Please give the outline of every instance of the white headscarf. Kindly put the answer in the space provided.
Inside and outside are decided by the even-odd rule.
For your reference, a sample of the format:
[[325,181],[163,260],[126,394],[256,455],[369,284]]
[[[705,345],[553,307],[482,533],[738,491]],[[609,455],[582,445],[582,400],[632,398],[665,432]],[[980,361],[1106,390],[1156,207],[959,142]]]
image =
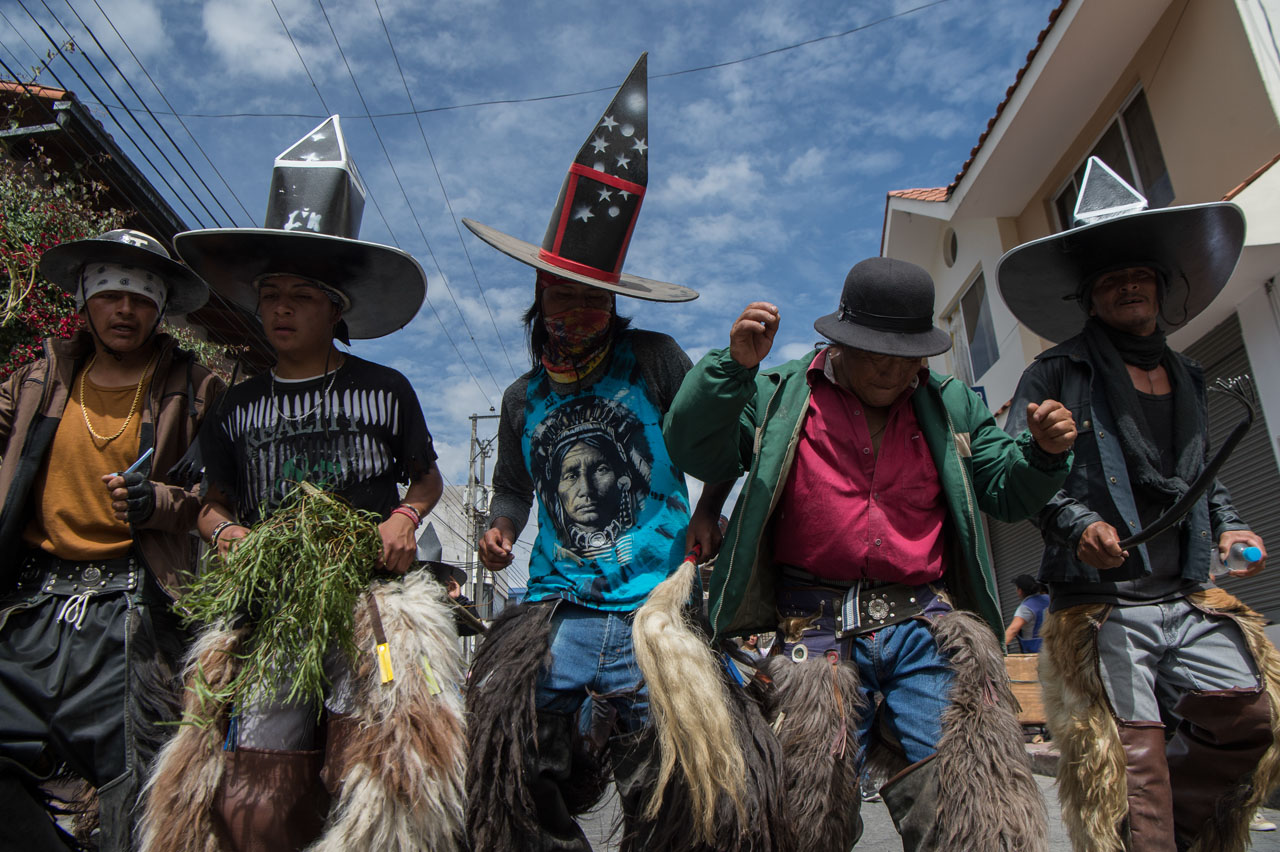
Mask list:
[[168,285],[159,275],[146,269],[114,263],[86,263],[81,278],[81,284],[75,295],[77,308],[81,310],[88,299],[101,292],[126,292],[146,298],[155,304],[159,313],[163,314],[168,296]]

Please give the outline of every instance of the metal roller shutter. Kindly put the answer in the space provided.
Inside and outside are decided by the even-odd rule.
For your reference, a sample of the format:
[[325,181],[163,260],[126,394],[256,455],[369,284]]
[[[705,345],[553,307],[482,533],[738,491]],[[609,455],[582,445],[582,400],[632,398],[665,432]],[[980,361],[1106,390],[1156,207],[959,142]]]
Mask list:
[[996,574],[998,596],[1003,622],[1006,626],[1012,618],[1020,599],[1013,586],[1013,579],[1020,574],[1028,573],[1034,576],[1038,574],[1043,550],[1043,542],[1039,530],[1028,521],[1011,524],[1002,522],[984,515]]
[[[1243,519],[1273,548],[1280,548],[1280,476],[1268,438],[1270,433],[1260,406],[1254,425],[1220,471],[1220,479],[1230,492],[1234,506]],[[1233,315],[1184,351],[1202,364],[1209,386],[1218,378],[1253,373],[1246,353],[1237,317]],[[1280,621],[1280,572],[1269,570],[1252,579],[1226,581],[1223,587],[1274,621]],[[1217,448],[1240,418],[1240,406],[1219,394],[1209,394],[1209,432],[1211,453]]]

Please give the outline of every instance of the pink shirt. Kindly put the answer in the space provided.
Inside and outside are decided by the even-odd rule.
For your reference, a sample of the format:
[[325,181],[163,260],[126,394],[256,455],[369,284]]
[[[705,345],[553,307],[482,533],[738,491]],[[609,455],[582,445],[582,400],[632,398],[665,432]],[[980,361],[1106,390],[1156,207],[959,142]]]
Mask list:
[[940,478],[909,400],[926,371],[891,405],[878,455],[874,450],[861,402],[826,375],[826,349],[817,353],[806,374],[812,392],[794,461],[774,517],[774,561],[796,566],[816,576],[844,580],[867,578],[918,585],[939,579],[943,572],[943,529],[947,514]]

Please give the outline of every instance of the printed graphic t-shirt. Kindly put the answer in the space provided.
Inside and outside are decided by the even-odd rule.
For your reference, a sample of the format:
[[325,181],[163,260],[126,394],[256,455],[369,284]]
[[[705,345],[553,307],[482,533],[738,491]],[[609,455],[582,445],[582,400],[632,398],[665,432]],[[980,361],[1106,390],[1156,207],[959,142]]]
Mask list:
[[395,370],[349,355],[335,374],[297,381],[274,380],[269,372],[245,381],[226,391],[214,418],[201,429],[200,440],[205,466],[205,486],[214,486],[232,500],[240,522],[251,525],[270,515],[285,495],[303,480],[341,496],[357,508],[368,510],[385,517],[399,501],[396,482],[409,482],[432,470],[436,456],[418,399],[407,379]]
[[545,371],[537,370],[528,383],[521,446],[537,499],[539,530],[530,561],[529,601],[561,598],[602,610],[627,611],[635,609],[682,561],[690,510],[683,476],[668,457],[661,431],[661,413],[650,398],[628,334],[616,340],[606,375],[585,390],[563,396],[551,390]]

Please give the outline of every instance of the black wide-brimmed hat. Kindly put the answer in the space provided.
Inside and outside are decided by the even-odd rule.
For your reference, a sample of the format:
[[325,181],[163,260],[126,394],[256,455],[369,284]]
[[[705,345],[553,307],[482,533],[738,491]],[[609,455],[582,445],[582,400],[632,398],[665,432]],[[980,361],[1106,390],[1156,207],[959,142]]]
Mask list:
[[642,54],[569,168],[541,246],[536,246],[465,217],[462,222],[486,243],[517,260],[566,279],[625,295],[653,301],[676,302],[698,298],[696,290],[621,272],[647,185],[647,54]]
[[113,263],[149,271],[163,280],[168,289],[165,305],[165,315],[182,315],[202,307],[209,297],[208,287],[201,278],[185,266],[172,259],[162,243],[146,233],[128,229],[115,229],[93,237],[62,243],[47,250],[42,254],[39,264],[41,275],[74,296],[79,289],[84,266],[91,263]]
[[467,573],[463,568],[443,561],[443,550],[441,542],[432,523],[427,523],[417,540],[417,561],[427,567],[439,579],[443,582],[451,578],[461,585],[467,581]]
[[205,229],[180,233],[175,239],[176,250],[219,294],[255,313],[258,299],[254,281],[263,274],[292,274],[314,279],[341,291],[351,303],[341,316],[351,337],[367,339],[385,336],[411,322],[425,299],[427,279],[420,265],[411,255],[393,247],[357,240],[366,192],[342,135],[339,116],[332,116],[276,158],[264,228]]
[[1160,320],[1167,332],[1183,326],[1206,308],[1228,282],[1241,254],[1245,237],[1245,218],[1240,208],[1228,201],[1146,210],[1148,201],[1096,157],[1089,158],[1074,214],[1075,228],[1023,244],[1007,252],[998,263],[996,274],[1001,295],[1016,318],[1039,336],[1059,343],[1082,331],[1087,318],[1086,287],[1102,272],[1133,266],[1151,266],[1164,280]]
[[847,273],[838,309],[814,322],[814,329],[833,342],[874,353],[903,357],[925,357],[941,354],[951,347],[950,335],[933,325],[934,283],[928,273],[919,266],[905,261],[882,257],[874,257],[859,262]]

